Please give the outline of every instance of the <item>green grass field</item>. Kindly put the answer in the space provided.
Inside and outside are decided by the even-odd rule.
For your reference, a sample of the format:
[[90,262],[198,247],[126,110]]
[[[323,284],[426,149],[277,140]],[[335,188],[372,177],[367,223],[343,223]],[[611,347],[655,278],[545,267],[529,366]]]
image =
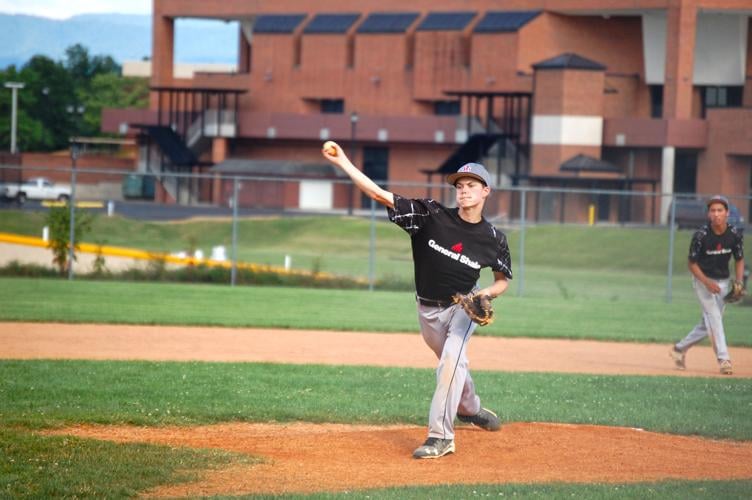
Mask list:
[[[184,324],[236,327],[243,326],[397,332],[418,331],[413,293],[395,292],[264,287],[238,287],[182,284],[40,279],[0,278],[0,321],[43,321],[179,325]],[[495,300],[495,306],[499,319],[489,326],[479,330],[477,335],[517,337],[562,338],[671,343],[680,338],[699,320],[699,306],[688,300],[671,303],[635,298],[615,298],[594,292],[593,296],[545,297],[517,297],[510,294]],[[730,346],[752,346],[748,325],[752,323],[752,307],[734,306],[729,308],[725,321]]]
[[[433,385],[434,370],[250,363],[115,362],[108,361],[0,360],[0,498],[90,497],[127,498],[156,485],[188,481],[202,470],[260,458],[225,453],[147,445],[119,445],[88,439],[38,435],[38,430],[80,423],[154,425],[184,425],[236,421],[403,423],[423,425]],[[659,229],[531,227],[526,235],[525,294],[519,298],[514,287],[496,303],[499,319],[491,326],[478,331],[479,335],[569,338],[668,343],[685,334],[700,317],[683,265],[689,233],[678,234],[675,265],[677,273],[671,305],[665,302],[668,235]],[[0,321],[44,321],[305,328],[394,332],[418,330],[411,292],[329,290],[290,288],[41,279],[0,278]],[[752,440],[752,380],[482,372],[473,372],[482,397],[496,407],[505,421],[547,421],[640,427],[654,431],[719,439]],[[287,252],[296,264],[364,276],[367,271],[369,221],[349,218],[293,218],[280,221],[242,220],[240,258],[278,264]],[[399,488],[288,498],[462,498],[509,496],[517,498],[749,498],[752,494],[752,481],[669,481],[626,485],[576,484],[447,486]],[[97,219],[95,242],[173,252],[189,244],[204,248],[229,241],[229,222],[141,223],[116,217]],[[378,273],[410,276],[409,239],[394,226],[381,222],[377,229]],[[752,306],[732,306],[725,318],[730,346],[751,346]],[[42,215],[22,213],[6,217],[3,213],[0,231],[40,235]],[[513,259],[517,251],[517,232],[509,231]]]

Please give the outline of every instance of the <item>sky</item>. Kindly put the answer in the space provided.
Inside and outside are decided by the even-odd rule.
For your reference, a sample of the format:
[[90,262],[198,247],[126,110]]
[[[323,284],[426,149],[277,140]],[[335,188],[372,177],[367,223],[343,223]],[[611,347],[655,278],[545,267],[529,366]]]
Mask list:
[[23,14],[34,15],[58,19],[66,19],[77,14],[100,13],[143,14],[151,14],[152,8],[152,0],[0,0],[0,13],[7,14]]

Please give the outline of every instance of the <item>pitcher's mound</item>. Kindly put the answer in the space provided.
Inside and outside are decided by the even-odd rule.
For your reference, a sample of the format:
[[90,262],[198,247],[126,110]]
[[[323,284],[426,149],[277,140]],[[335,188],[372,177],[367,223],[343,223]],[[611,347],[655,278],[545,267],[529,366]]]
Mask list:
[[296,423],[288,424],[257,424],[233,423],[193,427],[76,426],[49,432],[121,442],[143,442],[195,448],[217,448],[261,457],[265,462],[252,465],[238,465],[217,471],[206,471],[199,482],[161,488],[147,492],[147,496],[183,496],[330,492],[395,486],[476,483],[599,482],[641,482],[672,479],[691,480],[752,479],[752,443],[714,440],[654,433],[631,428],[541,423],[515,423],[504,425],[500,432],[491,433],[472,427],[458,427],[455,439],[457,453],[434,460],[415,460],[411,452],[425,440],[425,428],[414,426],[376,426]]

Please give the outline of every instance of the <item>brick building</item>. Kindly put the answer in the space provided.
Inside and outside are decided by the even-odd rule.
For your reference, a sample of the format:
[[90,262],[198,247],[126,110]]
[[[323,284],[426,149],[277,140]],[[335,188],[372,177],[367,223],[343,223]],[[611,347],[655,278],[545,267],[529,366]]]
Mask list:
[[[744,215],[752,215],[747,198],[752,190],[752,37],[750,0],[387,0],[332,0],[302,1],[154,0],[151,110],[106,110],[102,127],[109,131],[140,130],[142,169],[301,176],[311,182],[285,184],[273,199],[291,207],[318,193],[330,199],[323,205],[339,208],[362,201],[323,166],[319,151],[323,140],[334,139],[353,152],[355,163],[398,193],[423,196],[426,190],[407,183],[435,181],[465,161],[484,161],[498,187],[535,186],[696,193],[723,192],[733,197]],[[226,19],[238,23],[238,71],[231,73],[197,73],[189,80],[172,74],[176,18]],[[628,220],[665,221],[670,199],[649,203],[633,199]],[[562,200],[545,192],[532,201],[539,219],[553,218]],[[219,181],[191,193],[203,201],[222,203],[230,190]],[[616,200],[606,196],[598,200],[599,218],[614,220],[624,216]],[[180,190],[166,186],[158,192],[163,200],[180,199]]]

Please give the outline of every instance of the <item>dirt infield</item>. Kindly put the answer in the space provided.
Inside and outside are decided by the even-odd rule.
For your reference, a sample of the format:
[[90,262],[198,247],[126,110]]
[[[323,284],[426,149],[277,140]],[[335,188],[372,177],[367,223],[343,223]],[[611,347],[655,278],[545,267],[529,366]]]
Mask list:
[[[438,460],[420,461],[411,458],[411,451],[426,438],[423,426],[352,426],[336,424],[254,424],[234,423],[207,426],[150,428],[123,426],[77,426],[46,432],[121,442],[146,442],[188,447],[225,449],[263,458],[263,463],[205,472],[199,482],[145,492],[147,496],[165,497],[223,494],[256,494],[305,493],[395,486],[439,484],[577,482],[636,482],[675,479],[752,479],[752,444],[661,434],[636,429],[581,425],[530,423],[507,423],[500,432],[490,433],[470,427],[459,427],[456,435],[457,453]],[[435,361],[418,334],[386,334],[280,330],[20,323],[0,323],[0,359],[122,359],[236,361],[434,367]],[[700,376],[719,376],[710,347],[695,347],[688,358],[689,371],[674,371],[665,345],[656,345],[475,337],[470,344],[470,359],[475,370]],[[752,349],[731,348],[736,377],[752,377]]]
[[752,443],[736,443],[660,434],[633,429],[583,425],[514,423],[503,426],[500,432],[491,433],[471,427],[460,427],[456,434],[457,453],[437,460],[416,460],[411,458],[412,449],[424,439],[425,428],[413,426],[387,427],[301,424],[288,425],[256,424],[226,424],[196,427],[146,428],[106,426],[73,427],[55,431],[58,435],[71,435],[121,442],[139,442],[200,448],[217,448],[264,457],[265,463],[230,468],[206,473],[200,482],[152,490],[146,496],[173,497],[230,494],[268,494],[328,492],[392,486],[489,483],[598,482],[613,483],[681,479],[752,479]]
[[[240,328],[207,328],[197,327],[36,323],[0,323],[0,359],[82,359],[262,362],[335,364],[434,368],[436,363],[433,353],[426,347],[418,333],[386,334],[359,332],[306,331]],[[720,377],[711,347],[696,346],[687,354],[687,371],[676,371],[668,358],[668,345],[516,338],[489,338],[475,335],[467,346],[472,370],[580,373],[597,374],[686,376]],[[752,377],[752,349],[731,347],[730,351],[734,362],[734,377]]]

